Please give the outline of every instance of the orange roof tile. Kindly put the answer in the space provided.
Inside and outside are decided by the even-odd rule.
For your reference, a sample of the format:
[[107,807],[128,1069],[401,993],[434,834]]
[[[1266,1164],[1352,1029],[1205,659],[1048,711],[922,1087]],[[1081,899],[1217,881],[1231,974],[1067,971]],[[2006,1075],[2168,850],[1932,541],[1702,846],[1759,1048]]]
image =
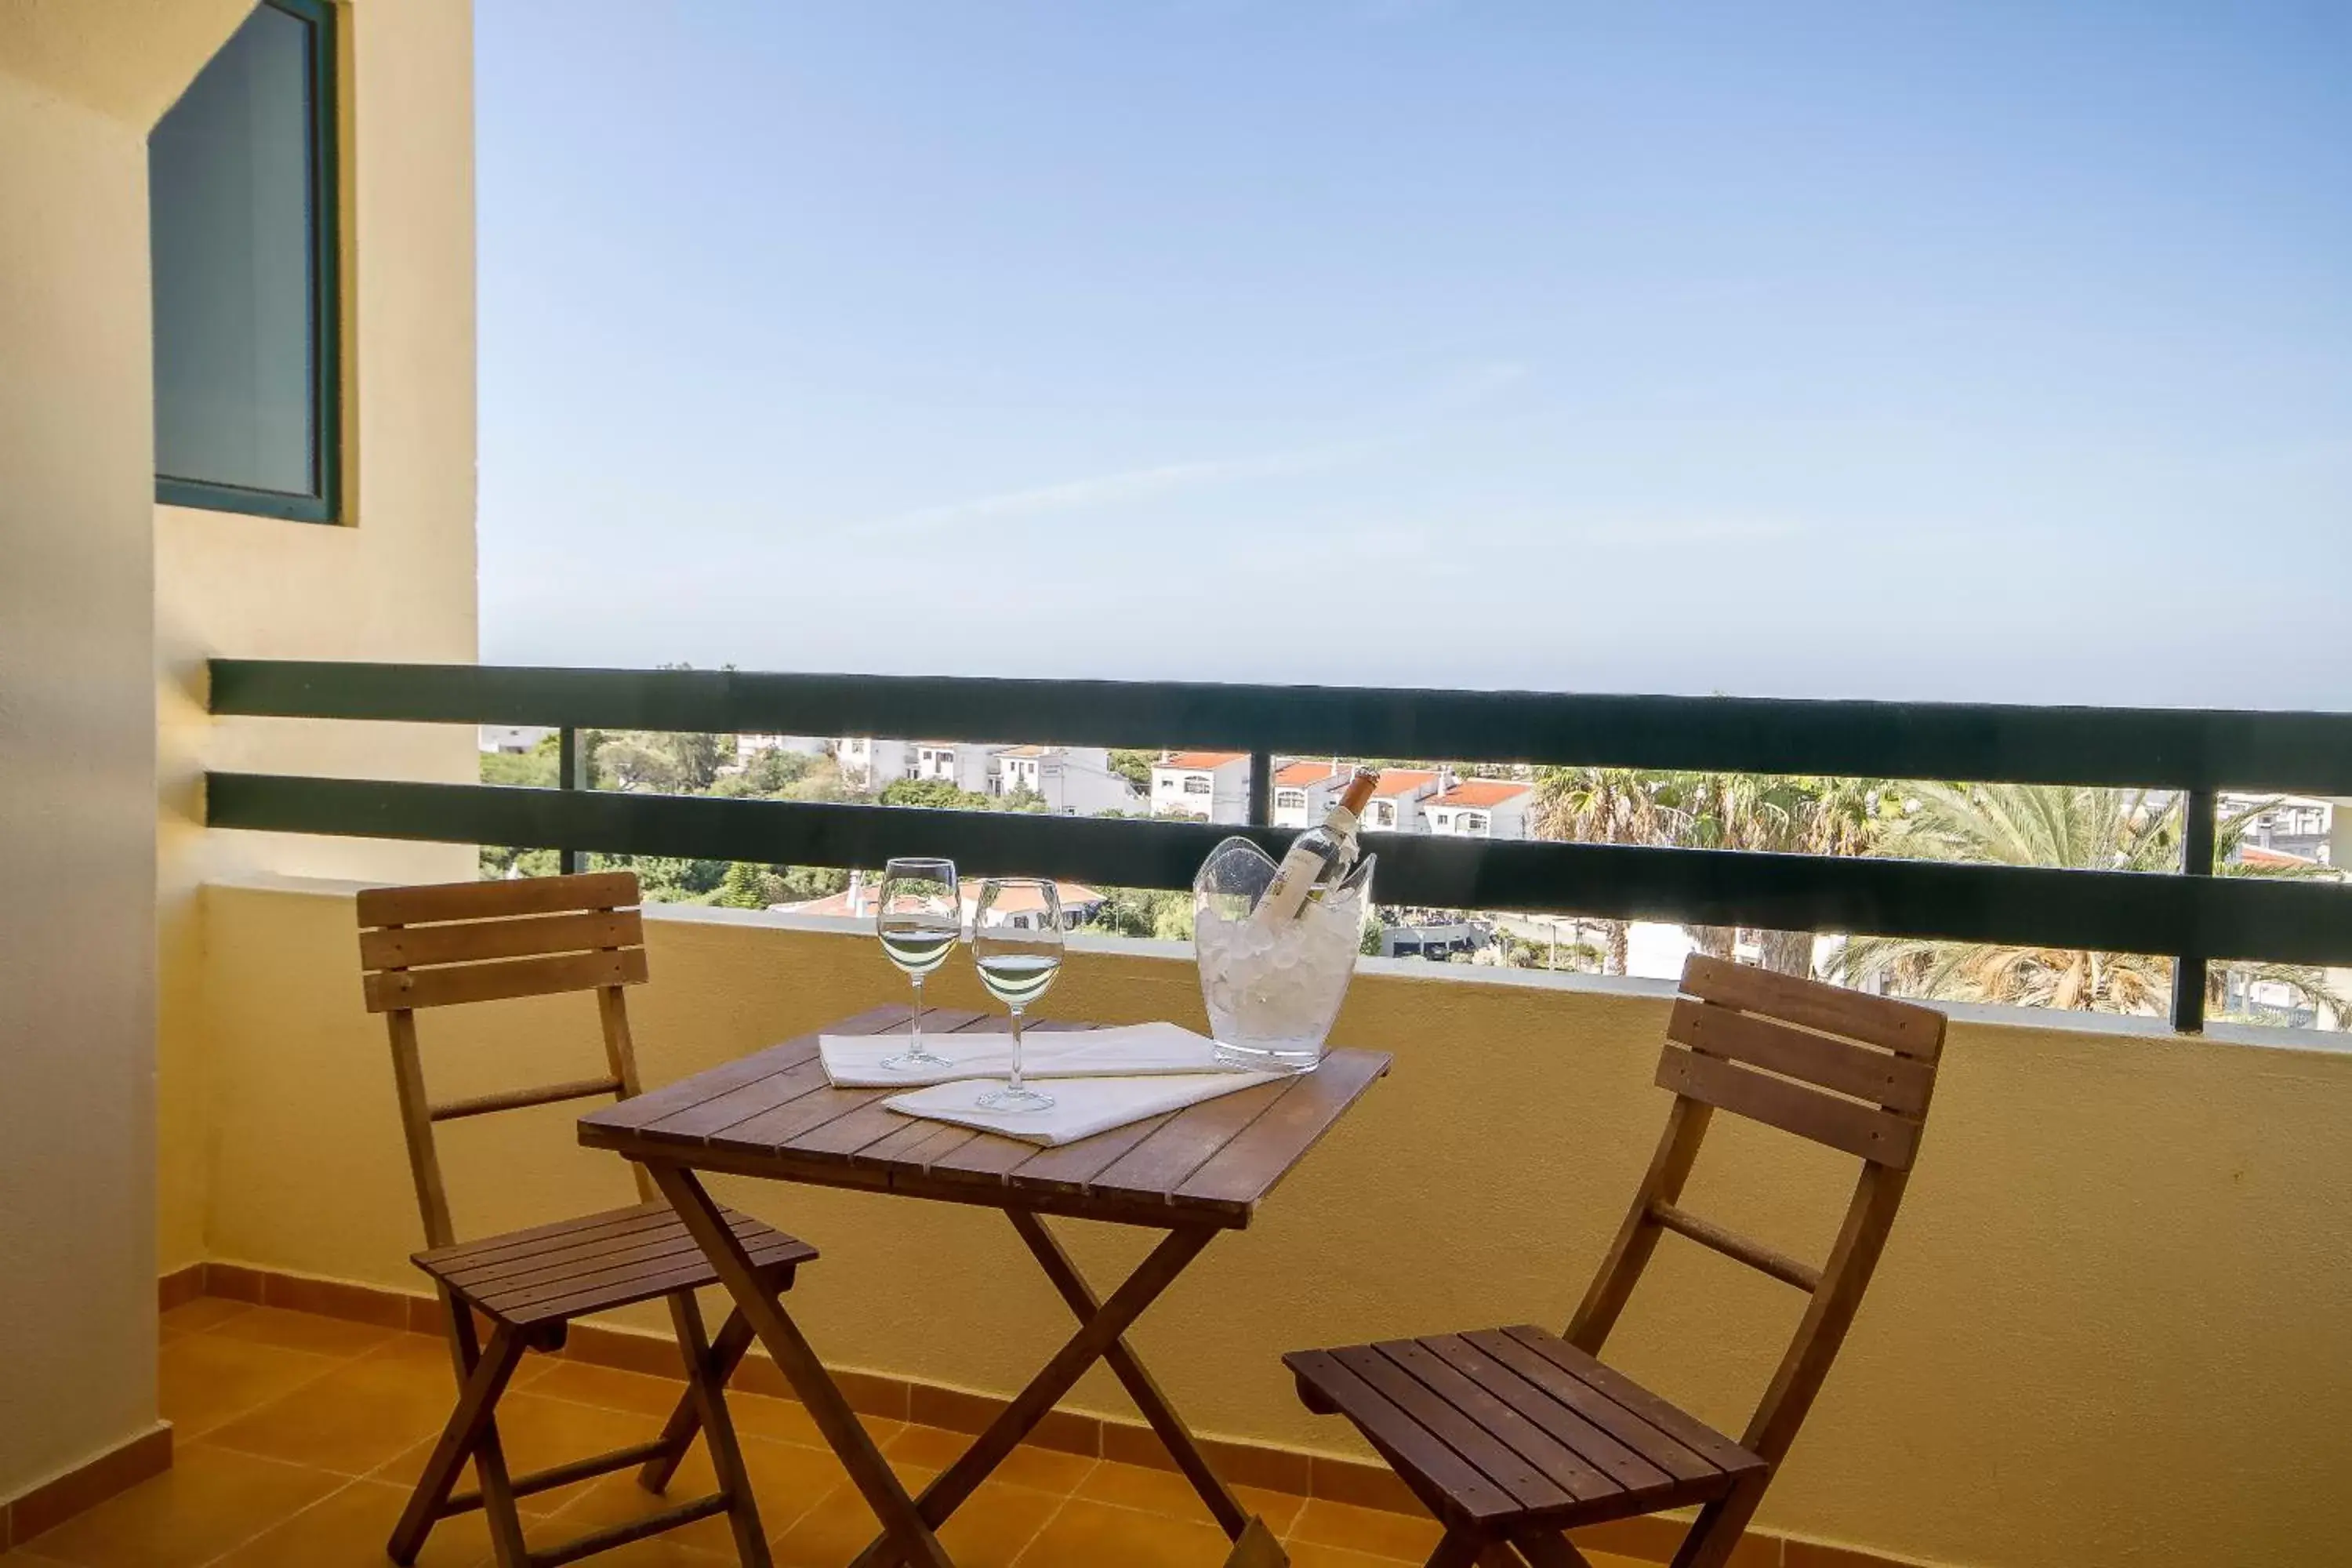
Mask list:
[[1438,774],[1433,771],[1393,769],[1383,769],[1374,791],[1375,798],[1406,795],[1433,785],[1437,782]]
[[1327,763],[1310,762],[1295,762],[1285,765],[1276,772],[1273,783],[1278,786],[1296,787],[1310,785],[1342,776],[1341,773]]
[[1490,807],[1534,792],[1533,784],[1513,781],[1484,780],[1466,780],[1425,804],[1430,806],[1471,807]]
[[1234,752],[1191,751],[1175,752],[1154,765],[1158,767],[1194,771],[1212,771],[1236,762],[1246,762],[1249,753]]

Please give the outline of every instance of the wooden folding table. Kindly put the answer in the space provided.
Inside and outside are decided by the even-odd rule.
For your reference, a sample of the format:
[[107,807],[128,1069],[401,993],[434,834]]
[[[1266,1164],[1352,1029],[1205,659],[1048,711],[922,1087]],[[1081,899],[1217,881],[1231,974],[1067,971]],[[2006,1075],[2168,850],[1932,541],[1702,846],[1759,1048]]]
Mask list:
[[[1055,1148],[903,1116],[882,1106],[894,1090],[831,1088],[809,1035],[583,1117],[580,1141],[643,1163],[684,1220],[741,1310],[715,1348],[724,1377],[757,1333],[885,1527],[856,1568],[884,1568],[895,1563],[952,1568],[934,1533],[1097,1360],[1107,1363],[1229,1536],[1240,1537],[1248,1518],[1123,1335],[1220,1231],[1246,1228],[1259,1203],[1391,1063],[1386,1054],[1335,1049],[1316,1071],[1253,1088]],[[957,1460],[910,1500],[777,1295],[767,1289],[697,1175],[707,1171],[893,1194],[1002,1209],[1079,1321],[1076,1332]],[[1167,1233],[1140,1266],[1108,1297],[1098,1297],[1044,1222],[1049,1215],[1130,1225]],[[863,1014],[825,1029],[832,1034],[903,1032],[912,1013],[903,1005]],[[1004,1019],[931,1008],[923,1016],[927,1034],[1004,1027]]]

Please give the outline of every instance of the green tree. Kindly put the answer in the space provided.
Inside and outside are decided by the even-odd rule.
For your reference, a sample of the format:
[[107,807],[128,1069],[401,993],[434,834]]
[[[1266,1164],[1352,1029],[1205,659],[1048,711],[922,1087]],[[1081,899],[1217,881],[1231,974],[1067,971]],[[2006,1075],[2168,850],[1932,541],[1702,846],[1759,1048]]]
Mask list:
[[1111,771],[1124,777],[1139,791],[1149,795],[1151,769],[1160,754],[1154,751],[1137,749],[1111,749],[1108,753],[1108,764]]
[[695,795],[708,792],[718,779],[719,767],[734,759],[733,737],[697,731],[592,731],[591,776],[595,787],[676,795]]
[[710,902],[727,879],[730,863],[722,860],[653,856],[620,856],[601,854],[591,856],[592,869],[635,870],[645,899],[656,902]]
[[740,771],[717,778],[709,793],[722,796],[754,798],[779,798],[790,795],[813,773],[819,758],[772,748],[758,752]]
[[515,786],[554,787],[559,782],[560,756],[559,737],[551,734],[524,752],[487,752],[480,754],[479,774],[482,784]]
[[988,795],[962,790],[947,779],[905,779],[893,782],[881,792],[879,801],[885,805],[941,809],[992,810],[997,803]]
[[[2147,791],[2084,787],[1929,784],[1909,786],[1910,810],[1874,845],[1876,852],[1913,858],[2000,865],[2148,872],[2177,870],[2181,858],[2180,800],[2158,801]],[[2169,1001],[2172,963],[2162,957],[1994,943],[1958,943],[1895,937],[1860,937],[1851,940],[1832,965],[1832,977],[1852,984],[1878,976],[1905,994],[2151,1016],[2162,1015]],[[2324,971],[2301,965],[2214,965],[2207,981],[2209,1005],[2222,1001],[2228,970],[2285,985],[2342,1025],[2352,1021],[2352,1003],[2331,986]],[[2262,801],[2216,824],[2221,857],[2228,860],[2252,818],[2276,803]],[[2278,874],[2243,866],[2227,866],[2225,875]]]
[[[1668,816],[1659,800],[1655,777],[1636,770],[1591,767],[1557,767],[1538,771],[1538,795],[1534,822],[1538,837],[1608,844],[1653,845],[1666,841]],[[1625,974],[1629,950],[1629,923],[1622,921],[1602,921],[1606,936],[1605,973]]]
[[1190,942],[1193,940],[1195,931],[1193,904],[1191,892],[1161,891],[1155,895],[1152,935],[1161,940]]
[[[1895,791],[1882,781],[1816,776],[1717,773],[1664,774],[1655,783],[1655,797],[1664,810],[1670,842],[1687,847],[1831,856],[1867,855],[1885,834],[1899,806]],[[1760,966],[1781,973],[1810,976],[1815,939],[1811,931],[1761,931]],[[1698,950],[1717,957],[1730,957],[1737,934],[1731,928],[1685,926]]]

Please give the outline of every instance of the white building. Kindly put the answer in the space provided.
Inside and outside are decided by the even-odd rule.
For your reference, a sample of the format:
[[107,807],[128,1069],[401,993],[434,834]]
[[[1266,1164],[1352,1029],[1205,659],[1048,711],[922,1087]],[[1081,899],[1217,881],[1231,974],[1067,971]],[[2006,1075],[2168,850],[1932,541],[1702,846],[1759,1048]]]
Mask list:
[[1246,752],[1165,752],[1151,771],[1150,813],[1154,816],[1182,816],[1201,817],[1214,823],[1240,824],[1247,821],[1249,758]]
[[557,731],[552,728],[537,726],[484,725],[478,728],[478,749],[483,752],[526,753],[535,749],[541,741]]
[[1272,780],[1271,819],[1273,826],[1303,828],[1321,822],[1343,791],[1350,774],[1340,769],[1336,762],[1292,762],[1277,768]]
[[1024,790],[1043,796],[1050,813],[1066,816],[1095,816],[1106,811],[1132,811],[1139,803],[1139,795],[1128,777],[1112,770],[1108,749],[1020,745],[1003,748],[996,756],[999,789],[1005,795]]
[[1530,817],[1537,793],[1533,784],[1515,781],[1474,779],[1463,781],[1421,803],[1432,834],[1499,839],[1523,839],[1530,837]]
[[995,755],[1003,748],[991,742],[914,742],[911,778],[948,783],[971,794],[1000,794],[996,782]]
[[738,765],[746,764],[763,752],[777,751],[812,756],[824,755],[830,747],[824,738],[775,734],[740,733],[735,737]]
[[[769,906],[777,912],[870,921],[878,913],[880,884],[861,871],[852,871],[848,886],[842,891],[801,902]],[[1059,879],[1055,884],[1060,907],[1060,929],[1072,930],[1094,919],[1107,900],[1106,895],[1090,886]],[[1043,929],[1047,922],[1043,898],[1026,889],[1012,893],[997,907],[1009,916],[1006,923],[1016,929]],[[960,889],[961,916],[967,934],[975,918],[981,882],[979,879],[965,879]]]
[[2246,824],[2237,849],[2240,860],[2291,868],[2294,863],[2341,868],[2347,863],[2347,850],[2352,850],[2352,814],[2338,808],[2346,804],[2324,796],[2256,796],[2224,794],[2219,797],[2218,809],[2224,818],[2263,806]]
[[845,783],[876,791],[900,780],[914,777],[914,751],[907,741],[858,736],[839,738],[835,748],[838,765]]
[[1360,821],[1366,830],[1419,832],[1428,829],[1422,805],[1430,798],[1440,792],[1447,781],[1437,772],[1425,770],[1383,769]]

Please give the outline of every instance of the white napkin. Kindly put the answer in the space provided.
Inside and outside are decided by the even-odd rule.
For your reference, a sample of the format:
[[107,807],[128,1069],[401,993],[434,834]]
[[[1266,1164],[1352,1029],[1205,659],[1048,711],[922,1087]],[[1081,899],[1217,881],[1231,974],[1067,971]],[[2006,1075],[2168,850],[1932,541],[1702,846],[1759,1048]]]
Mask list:
[[1056,1103],[1043,1110],[996,1111],[977,1108],[973,1101],[993,1085],[959,1082],[942,1084],[891,1098],[883,1102],[889,1110],[908,1115],[980,1129],[1052,1148],[1139,1121],[1274,1080],[1284,1075],[1251,1070],[1213,1073],[1171,1074],[1144,1078],[1087,1078],[1058,1080],[1044,1089]]
[[[1214,1041],[1169,1022],[1088,1030],[1029,1030],[1024,1039],[1024,1078],[1052,1079],[1112,1076],[1124,1077],[1219,1071]],[[1004,1078],[1011,1068],[1011,1037],[1005,1031],[940,1034],[925,1031],[925,1047],[953,1064],[950,1068],[906,1072],[881,1067],[881,1061],[905,1052],[908,1037],[902,1033],[871,1036],[819,1036],[820,1056],[830,1083],[842,1088],[910,1087],[980,1078]]]

